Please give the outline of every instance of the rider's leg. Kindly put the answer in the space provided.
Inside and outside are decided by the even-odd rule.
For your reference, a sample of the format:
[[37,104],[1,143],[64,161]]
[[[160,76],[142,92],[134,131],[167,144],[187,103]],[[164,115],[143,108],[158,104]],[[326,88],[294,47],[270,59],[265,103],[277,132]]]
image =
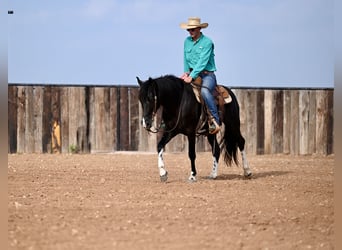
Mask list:
[[201,74],[202,80],[201,96],[205,102],[212,117],[212,118],[209,119],[210,123],[209,128],[209,133],[213,134],[217,133],[220,129],[220,122],[217,107],[215,103],[215,100],[212,94],[217,84],[216,81],[216,77],[214,73],[208,73],[206,74]]

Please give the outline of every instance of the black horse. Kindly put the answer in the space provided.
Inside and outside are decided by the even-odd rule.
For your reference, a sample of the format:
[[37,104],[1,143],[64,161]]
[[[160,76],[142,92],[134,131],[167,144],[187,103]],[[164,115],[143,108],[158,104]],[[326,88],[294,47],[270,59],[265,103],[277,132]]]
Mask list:
[[[190,84],[186,84],[180,78],[170,75],[154,79],[150,78],[146,81],[141,81],[137,76],[137,80],[140,86],[139,95],[139,99],[142,106],[143,112],[142,124],[145,129],[152,132],[157,130],[153,126],[153,122],[158,109],[162,106],[163,135],[157,146],[159,172],[161,181],[167,181],[167,173],[163,159],[163,153],[165,145],[174,137],[179,134],[183,134],[187,136],[188,140],[188,153],[191,163],[191,173],[189,179],[191,181],[196,181],[196,172],[195,161],[196,155],[195,148],[197,132],[197,127],[200,120],[202,109],[202,105],[197,101]],[[248,165],[244,149],[245,141],[241,134],[240,129],[239,106],[236,97],[232,91],[228,89],[230,95],[233,100],[229,103],[224,105],[223,120],[223,125],[220,133],[224,134],[219,143],[215,135],[206,133],[209,144],[211,145],[213,158],[213,166],[209,178],[216,179],[218,170],[218,163],[221,152],[224,152],[224,160],[227,165],[231,165],[233,161],[238,165],[237,152],[238,147],[242,156],[244,176],[248,177],[252,174]]]

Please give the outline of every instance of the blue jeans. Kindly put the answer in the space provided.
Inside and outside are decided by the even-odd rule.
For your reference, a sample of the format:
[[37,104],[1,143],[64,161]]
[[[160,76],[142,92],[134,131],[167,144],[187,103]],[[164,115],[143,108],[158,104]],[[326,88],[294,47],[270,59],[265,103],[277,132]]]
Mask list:
[[202,82],[201,95],[205,102],[208,108],[210,113],[214,118],[216,120],[217,124],[220,124],[219,117],[216,104],[213,95],[214,90],[217,85],[216,77],[214,73],[213,72],[209,72],[207,73],[201,73],[200,76],[202,78]]

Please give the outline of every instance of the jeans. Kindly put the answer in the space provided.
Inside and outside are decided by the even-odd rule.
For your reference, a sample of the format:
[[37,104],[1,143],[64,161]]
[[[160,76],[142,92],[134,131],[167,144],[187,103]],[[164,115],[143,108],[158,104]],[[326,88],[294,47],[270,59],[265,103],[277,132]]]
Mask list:
[[214,118],[216,120],[217,124],[220,124],[219,117],[216,104],[213,95],[214,90],[217,85],[216,77],[214,73],[213,72],[210,72],[206,73],[201,73],[200,76],[202,79],[201,95],[205,102],[208,108],[210,113]]

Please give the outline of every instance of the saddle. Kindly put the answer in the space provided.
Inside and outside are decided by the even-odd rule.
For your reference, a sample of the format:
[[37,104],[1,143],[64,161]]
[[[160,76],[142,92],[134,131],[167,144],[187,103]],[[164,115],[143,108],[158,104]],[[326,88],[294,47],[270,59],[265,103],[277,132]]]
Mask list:
[[[232,99],[228,91],[225,87],[221,85],[217,85],[214,91],[213,95],[215,99],[216,105],[220,106],[219,107],[231,102],[233,100]],[[192,85],[193,89],[193,91],[198,102],[202,104],[204,104],[204,102],[201,96],[200,91],[202,83],[202,81],[200,77],[197,77],[193,83]]]
[[[207,125],[208,119],[211,115],[209,111],[208,111],[203,99],[201,96],[200,92],[202,83],[202,81],[201,77],[197,77],[194,81],[192,85],[193,91],[198,102],[202,104],[202,111],[199,122],[197,126],[197,134],[203,134],[207,132],[206,123]],[[224,109],[224,105],[229,103],[233,101],[228,91],[228,89],[221,85],[217,85],[214,91],[213,95],[215,99],[215,102],[218,107],[218,111],[221,122],[223,119]]]

